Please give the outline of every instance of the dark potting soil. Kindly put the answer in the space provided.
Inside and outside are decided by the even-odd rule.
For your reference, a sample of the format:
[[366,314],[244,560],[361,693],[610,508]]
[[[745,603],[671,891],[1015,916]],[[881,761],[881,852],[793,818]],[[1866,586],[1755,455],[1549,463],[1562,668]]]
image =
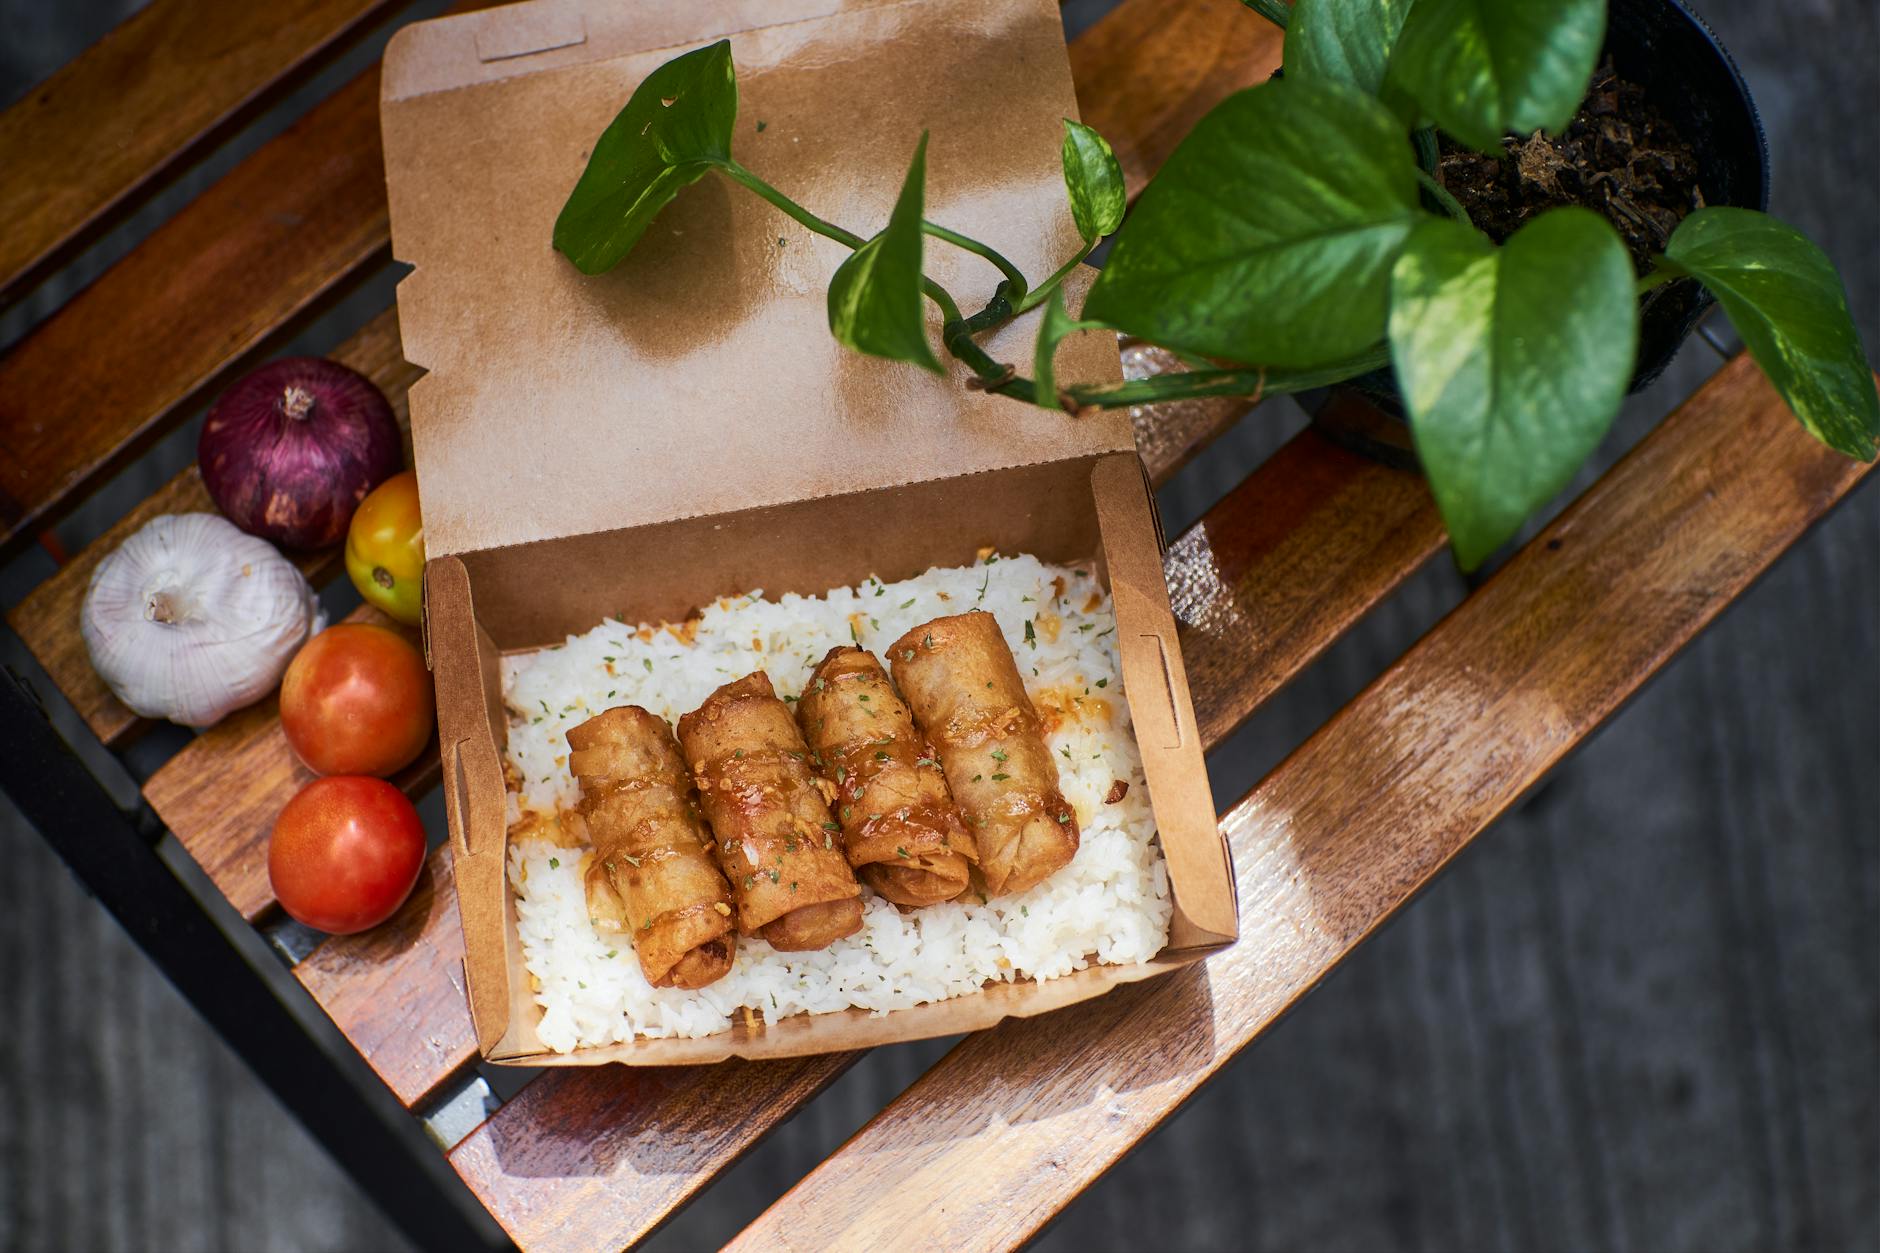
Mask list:
[[1611,221],[1627,245],[1639,274],[1645,274],[1681,219],[1704,205],[1694,149],[1645,95],[1644,88],[1618,77],[1609,63],[1595,72],[1590,92],[1561,136],[1510,137],[1504,141],[1505,159],[1491,158],[1443,139],[1438,166],[1439,181],[1462,203],[1474,223],[1500,244],[1529,219],[1552,206],[1578,205],[1594,210]]

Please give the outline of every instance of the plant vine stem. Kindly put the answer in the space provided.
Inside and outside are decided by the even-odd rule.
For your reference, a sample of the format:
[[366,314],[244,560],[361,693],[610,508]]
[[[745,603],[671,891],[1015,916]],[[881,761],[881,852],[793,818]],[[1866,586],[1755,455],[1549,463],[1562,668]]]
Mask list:
[[731,178],[754,192],[803,226],[815,233],[831,239],[853,250],[861,248],[866,241],[843,228],[815,215],[763,180],[734,160],[726,159],[716,163]]
[[1657,287],[1680,276],[1660,265],[1637,281],[1636,294],[1641,297]]
[[1241,0],[1245,5],[1283,30],[1287,28],[1290,15],[1290,4],[1285,0]]
[[1386,365],[1390,360],[1387,347],[1380,345],[1369,352],[1327,366],[1308,369],[1223,369],[1164,374],[1120,383],[1068,388],[1065,392],[1076,404],[1110,408],[1183,399],[1225,396],[1265,396],[1309,390],[1342,382]]
[[1452,218],[1465,224],[1472,224],[1467,212],[1457,199],[1431,174],[1419,168],[1416,173],[1420,184],[1444,209]]
[[1027,287],[1027,280],[1019,269],[994,249],[976,240],[938,224],[922,219],[922,229],[924,233],[984,258],[1000,270],[1015,291],[1022,295]]
[[1014,309],[1014,316],[1019,315],[1044,302],[1050,295],[1093,251],[1098,240],[1090,240],[1085,243],[1081,249],[1035,289],[1026,293]]
[[[1012,279],[1002,280],[986,308],[971,318],[964,317],[956,301],[938,282],[922,276],[922,293],[940,309],[943,318],[942,343],[949,353],[970,367],[988,390],[1030,401],[1033,392],[1030,381],[1017,378],[1011,369],[994,361],[971,337],[1000,325],[1015,315],[1011,301]],[[811,231],[857,251],[867,242],[859,236],[815,215],[735,161],[727,160],[717,163],[726,174]],[[962,247],[977,243],[946,230],[948,242],[967,241]],[[923,228],[932,233],[946,231],[923,221]],[[1019,291],[1023,291],[1023,276],[1013,269]]]

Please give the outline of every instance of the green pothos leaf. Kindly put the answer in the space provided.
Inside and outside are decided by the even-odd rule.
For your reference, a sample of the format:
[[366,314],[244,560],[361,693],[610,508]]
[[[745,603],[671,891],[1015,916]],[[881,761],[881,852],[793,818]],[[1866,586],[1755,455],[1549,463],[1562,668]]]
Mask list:
[[1564,128],[1583,100],[1604,41],[1608,0],[1416,0],[1404,21],[1387,68],[1384,95],[1406,94],[1442,129],[1485,153],[1498,154],[1503,136]]
[[1285,34],[1284,61],[1287,77],[1340,82],[1376,96],[1382,83],[1389,56],[1413,0],[1296,0]]
[[661,210],[685,187],[728,158],[737,109],[737,88],[728,39],[713,44],[679,56],[656,68],[635,90],[627,103],[598,139],[587,164],[559,214],[553,232],[553,245],[586,274],[599,274],[613,267],[632,249]]
[[1692,213],[1675,230],[1666,249],[1666,268],[1700,280],[1717,298],[1750,351],[1802,424],[1822,442],[1848,456],[1873,461],[1880,432],[1880,396],[1850,313],[1844,286],[1826,255],[1798,231],[1763,213],[1715,206]]
[[1431,219],[1412,234],[1394,268],[1389,333],[1392,358],[1417,450],[1461,566],[1471,570],[1516,532],[1526,517],[1560,491],[1607,431],[1630,383],[1638,335],[1636,280],[1628,252],[1610,225],[1588,209],[1564,208],[1542,213],[1498,248],[1482,233],[1452,219]]
[[916,364],[937,373],[944,373],[928,342],[922,303],[922,227],[926,138],[923,134],[887,226],[842,263],[830,282],[827,305],[830,330],[838,341],[865,354]]
[[1404,128],[1378,101],[1339,83],[1272,81],[1230,96],[1199,122],[1143,193],[1085,303],[1084,314],[1158,344],[1212,358],[1271,367],[1316,367],[1366,350],[1384,336],[1390,268],[1411,228],[1424,216],[1418,201],[1417,166]]
[[1094,129],[1072,119],[1064,119],[1065,133],[1061,151],[1063,175],[1074,220],[1083,239],[1089,243],[1113,232],[1122,224],[1127,202],[1123,173],[1111,147]]

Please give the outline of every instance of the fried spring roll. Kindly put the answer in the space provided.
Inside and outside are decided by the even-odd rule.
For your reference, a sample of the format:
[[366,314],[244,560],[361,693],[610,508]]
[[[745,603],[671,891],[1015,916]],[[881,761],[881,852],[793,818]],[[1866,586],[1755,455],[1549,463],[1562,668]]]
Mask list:
[[866,884],[896,905],[916,907],[952,899],[967,888],[977,847],[953,803],[937,759],[875,656],[856,647],[834,647],[816,667],[797,704],[797,719],[821,776],[832,784],[847,860]]
[[719,688],[698,709],[681,717],[677,734],[699,789],[701,807],[715,834],[714,853],[731,886],[742,933],[759,935],[780,951],[808,951],[860,930],[864,913],[859,886],[834,836],[838,829],[807,760],[808,750],[787,705],[776,696],[769,677],[760,670]]
[[655,986],[697,989],[728,973],[735,951],[729,886],[709,853],[709,838],[690,799],[691,783],[672,733],[665,721],[640,707],[613,708],[568,731],[569,767],[582,787],[581,813],[596,855],[584,878],[590,913],[596,924],[628,933],[646,979]]
[[1075,815],[1059,790],[1057,770],[1011,653],[992,614],[978,611],[934,620],[907,633],[888,650],[894,680],[936,750],[955,801],[977,843],[978,864],[989,895],[1005,895],[1029,889],[1072,860],[1080,841]]

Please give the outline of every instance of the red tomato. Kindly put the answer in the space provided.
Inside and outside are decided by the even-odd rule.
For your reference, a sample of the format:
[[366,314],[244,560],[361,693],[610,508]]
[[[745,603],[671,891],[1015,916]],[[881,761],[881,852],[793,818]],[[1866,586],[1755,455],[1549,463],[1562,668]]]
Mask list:
[[318,634],[299,650],[284,674],[281,691],[281,718],[286,738],[300,760],[318,774],[390,775],[413,760],[431,739],[434,717],[433,684],[418,649],[397,631],[376,625],[338,624]]
[[425,833],[415,808],[398,788],[379,779],[359,776],[333,776],[310,781],[286,805],[276,820],[268,849],[269,874],[275,896],[289,915],[310,927],[336,935],[367,930],[389,918],[411,893],[426,855]]

